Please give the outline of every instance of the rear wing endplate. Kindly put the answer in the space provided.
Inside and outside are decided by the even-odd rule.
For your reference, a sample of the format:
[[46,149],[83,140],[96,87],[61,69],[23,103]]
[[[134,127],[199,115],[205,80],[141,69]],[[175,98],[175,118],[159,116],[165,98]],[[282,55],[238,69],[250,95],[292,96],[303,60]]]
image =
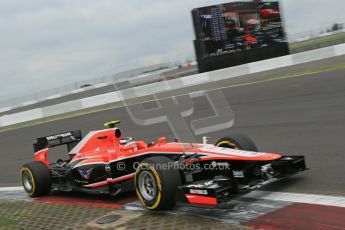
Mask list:
[[76,130],[74,131],[73,131],[57,134],[52,135],[44,137],[37,138],[37,142],[33,144],[34,151],[36,152],[46,148],[48,148],[67,144],[68,151],[69,151],[82,139],[82,135],[80,130]]

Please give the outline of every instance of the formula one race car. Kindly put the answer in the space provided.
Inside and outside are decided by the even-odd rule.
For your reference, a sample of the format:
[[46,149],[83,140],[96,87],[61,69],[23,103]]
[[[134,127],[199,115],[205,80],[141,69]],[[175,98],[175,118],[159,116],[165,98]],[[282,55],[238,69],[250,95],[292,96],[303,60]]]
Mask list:
[[[34,146],[36,161],[23,165],[21,172],[22,185],[29,196],[36,197],[45,195],[52,191],[78,191],[97,194],[106,194],[115,195],[121,192],[131,191],[135,190],[139,199],[148,210],[164,210],[171,209],[180,201],[192,204],[211,205],[216,205],[276,181],[306,170],[304,156],[283,156],[274,153],[258,152],[254,143],[247,137],[243,135],[235,135],[220,139],[215,145],[205,143],[201,144],[174,142],[168,142],[165,137],[159,138],[156,143],[147,144],[143,141],[135,141],[131,138],[124,138],[120,130],[116,125],[120,121],[113,121],[105,124],[107,128],[103,130],[89,132],[83,139],[80,131],[74,131],[38,138]],[[49,148],[67,144],[69,159],[59,161],[49,164],[48,157]]]

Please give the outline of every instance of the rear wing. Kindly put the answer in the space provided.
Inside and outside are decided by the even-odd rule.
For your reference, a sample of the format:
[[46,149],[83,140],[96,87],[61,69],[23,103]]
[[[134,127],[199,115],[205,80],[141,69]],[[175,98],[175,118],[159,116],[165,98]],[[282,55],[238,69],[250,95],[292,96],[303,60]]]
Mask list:
[[67,144],[68,151],[69,151],[82,139],[82,135],[80,130],[76,130],[74,131],[73,131],[57,134],[52,135],[44,137],[37,138],[37,143],[34,143],[33,146],[35,152],[39,151],[43,149]]

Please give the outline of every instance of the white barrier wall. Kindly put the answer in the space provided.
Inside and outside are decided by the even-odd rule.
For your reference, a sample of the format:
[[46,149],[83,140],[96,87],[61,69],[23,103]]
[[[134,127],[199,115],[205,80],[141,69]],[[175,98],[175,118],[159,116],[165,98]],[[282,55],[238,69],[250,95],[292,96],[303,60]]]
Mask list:
[[[15,124],[47,117],[94,107],[120,101],[124,99],[129,99],[159,93],[190,86],[237,77],[260,72],[304,63],[342,55],[345,55],[345,44],[341,44],[335,46],[318,49],[286,56],[261,61],[228,68],[205,73],[193,75],[178,79],[170,80],[168,85],[166,82],[160,82],[122,90],[81,99],[42,108],[30,110],[18,113],[7,115],[0,117],[0,127],[3,127]],[[126,98],[122,98],[122,95],[126,95]]]
[[15,124],[22,122],[39,119],[44,117],[43,114],[42,109],[40,108],[36,109],[35,109],[17,113],[6,116],[1,117],[0,119],[0,123],[1,127],[7,126]]

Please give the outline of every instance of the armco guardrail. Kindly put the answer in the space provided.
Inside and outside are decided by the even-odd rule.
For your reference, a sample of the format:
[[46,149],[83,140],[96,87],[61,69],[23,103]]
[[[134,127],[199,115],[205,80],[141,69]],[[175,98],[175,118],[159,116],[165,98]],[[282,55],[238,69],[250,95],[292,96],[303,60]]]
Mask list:
[[189,76],[173,80],[168,80],[169,84],[165,81],[122,90],[72,101],[46,107],[42,108],[25,111],[0,117],[0,127],[3,127],[15,124],[66,113],[94,107],[120,101],[123,100],[122,95],[129,95],[124,99],[128,99],[145,96],[167,91],[200,84],[251,74],[278,68],[285,67],[323,59],[337,56],[345,54],[345,44],[344,44],[318,49],[296,54],[281,57],[247,64],[229,68]]

